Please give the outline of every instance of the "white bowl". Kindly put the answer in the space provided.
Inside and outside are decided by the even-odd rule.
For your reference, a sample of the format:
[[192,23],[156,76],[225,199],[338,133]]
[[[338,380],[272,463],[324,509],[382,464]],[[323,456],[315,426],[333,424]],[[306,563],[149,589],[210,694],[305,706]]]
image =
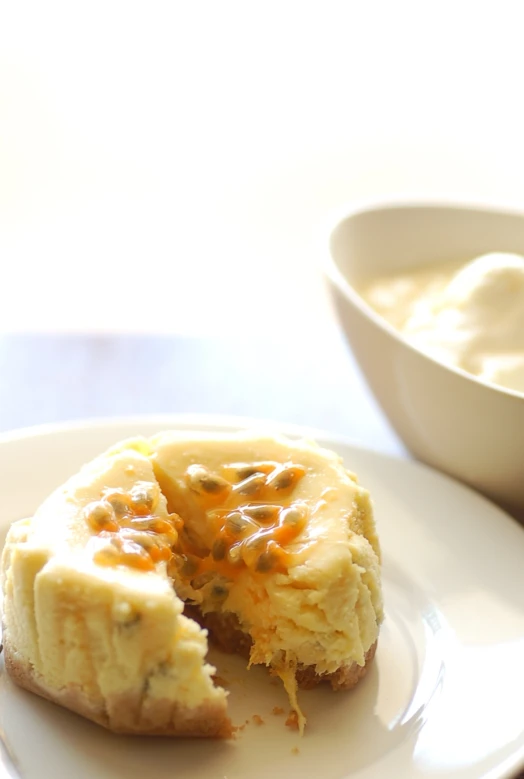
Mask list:
[[366,304],[357,291],[361,284],[376,276],[452,261],[465,261],[488,251],[505,251],[524,254],[524,216],[516,212],[467,205],[416,202],[380,204],[356,207],[339,220],[330,236],[330,249],[326,271],[340,320],[355,355],[371,389],[398,434],[416,457],[472,486],[515,513],[524,513],[524,394],[486,384],[461,370],[445,366],[416,349]]

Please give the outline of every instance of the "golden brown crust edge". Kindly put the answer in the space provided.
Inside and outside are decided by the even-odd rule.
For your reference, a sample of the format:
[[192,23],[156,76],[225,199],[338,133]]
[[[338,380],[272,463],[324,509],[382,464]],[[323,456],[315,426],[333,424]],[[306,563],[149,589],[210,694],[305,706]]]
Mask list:
[[218,738],[230,738],[234,730],[227,715],[225,702],[205,702],[201,706],[191,709],[168,699],[143,700],[141,696],[130,694],[118,695],[108,699],[103,705],[90,701],[80,689],[73,687],[61,690],[50,690],[31,666],[16,657],[4,635],[4,658],[6,670],[11,678],[17,685],[50,701],[68,709],[94,722],[115,733],[121,734]]
[[330,673],[318,674],[315,670],[313,666],[303,666],[298,668],[296,672],[297,685],[301,689],[311,689],[323,682],[328,682],[331,686],[333,690],[351,690],[365,676],[372,662],[376,652],[377,644],[376,640],[364,655],[365,661],[362,666],[354,662],[348,665],[342,666],[335,671]]
[[[50,690],[30,665],[18,659],[4,632],[4,662],[8,674],[17,685],[48,700],[72,711],[117,734],[200,737],[207,738],[231,738],[234,729],[226,713],[225,702],[206,702],[198,707],[190,709],[168,699],[144,700],[142,695],[128,694],[114,696],[101,705],[92,701],[77,687],[60,690]],[[224,651],[249,657],[251,642],[249,636],[240,630],[238,620],[230,613],[211,613],[203,616],[195,609],[186,608],[186,614],[208,629],[215,644]],[[365,654],[365,663],[361,666],[355,662],[341,667],[332,673],[318,674],[313,666],[300,666],[296,672],[297,685],[302,689],[311,689],[323,682],[328,682],[334,690],[348,690],[353,688],[366,674],[373,660],[377,645],[376,640]]]
[[[185,612],[187,616],[198,621],[201,626],[209,630],[211,639],[219,648],[228,653],[238,654],[249,658],[251,643],[250,637],[240,629],[239,622],[235,615],[230,612],[224,613],[211,612],[203,615],[195,608],[186,607]],[[354,662],[340,667],[332,673],[318,674],[313,666],[299,666],[296,671],[297,684],[300,689],[311,689],[323,682],[328,682],[334,690],[348,690],[353,688],[366,674],[374,658],[377,646],[376,640],[366,652],[364,666]]]

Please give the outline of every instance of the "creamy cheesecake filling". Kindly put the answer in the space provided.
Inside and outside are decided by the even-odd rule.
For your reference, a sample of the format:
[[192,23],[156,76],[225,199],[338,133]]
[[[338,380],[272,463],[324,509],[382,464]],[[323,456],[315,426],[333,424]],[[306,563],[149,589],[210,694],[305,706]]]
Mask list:
[[76,682],[94,700],[105,700],[131,690],[146,702],[172,696],[190,708],[206,700],[225,701],[225,692],[212,684],[213,668],[204,663],[207,646],[205,631],[182,614],[183,601],[197,606],[202,612],[232,613],[251,640],[250,663],[267,664],[282,678],[302,730],[305,720],[297,701],[296,669],[311,667],[319,674],[328,674],[353,663],[364,665],[366,653],[376,640],[382,616],[380,584],[380,553],[369,497],[337,456],[310,443],[243,434],[223,435],[165,433],[150,439],[124,441],[88,466],[44,503],[33,519],[13,527],[4,555],[7,620],[15,647],[57,688]]

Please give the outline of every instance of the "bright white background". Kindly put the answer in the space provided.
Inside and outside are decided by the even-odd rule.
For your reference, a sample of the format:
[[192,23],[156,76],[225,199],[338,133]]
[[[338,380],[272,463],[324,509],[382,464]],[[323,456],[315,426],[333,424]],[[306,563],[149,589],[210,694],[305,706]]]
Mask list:
[[290,2],[167,1],[9,2],[3,0],[0,29],[0,330],[123,330],[207,334],[274,334],[288,321],[305,335],[326,333],[333,323],[319,268],[322,232],[332,212],[351,199],[395,192],[456,195],[524,204],[524,3],[502,1]]

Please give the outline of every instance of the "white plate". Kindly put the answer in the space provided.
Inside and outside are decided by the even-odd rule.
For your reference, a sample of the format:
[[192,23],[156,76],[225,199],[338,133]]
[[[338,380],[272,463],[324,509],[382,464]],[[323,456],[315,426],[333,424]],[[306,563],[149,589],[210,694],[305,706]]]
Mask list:
[[[302,739],[284,726],[284,718],[271,713],[274,706],[289,708],[282,688],[271,683],[264,669],[246,671],[240,658],[212,655],[231,691],[230,704],[234,723],[250,721],[234,742],[148,739],[118,737],[14,686],[2,670],[0,678],[0,719],[4,737],[24,779],[134,779],[179,777],[197,779],[338,778],[383,779],[445,776],[460,779],[507,777],[524,765],[524,531],[502,512],[476,494],[432,470],[412,462],[393,459],[324,436],[320,442],[338,451],[373,494],[384,557],[383,573],[386,615],[375,663],[366,679],[350,694],[321,689],[301,693],[301,701],[310,722]],[[236,428],[245,421],[181,416],[119,420],[35,429],[0,437],[1,513],[3,535],[10,521],[31,513],[43,497],[83,463],[120,438],[138,433],[151,434],[163,428]],[[262,716],[263,725],[253,723],[253,714]],[[291,434],[301,433],[297,428],[285,428]]]

